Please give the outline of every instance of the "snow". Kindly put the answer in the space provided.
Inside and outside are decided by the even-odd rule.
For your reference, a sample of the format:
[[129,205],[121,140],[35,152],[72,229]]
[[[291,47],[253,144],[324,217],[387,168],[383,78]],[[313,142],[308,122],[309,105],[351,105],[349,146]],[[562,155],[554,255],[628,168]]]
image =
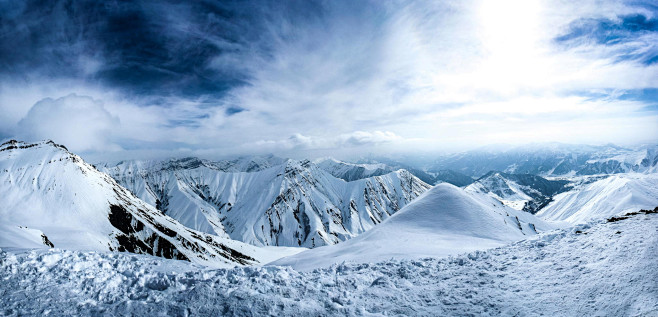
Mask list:
[[468,192],[476,192],[485,193],[501,202],[507,206],[519,210],[535,213],[549,203],[554,195],[568,189],[569,181],[563,180],[549,180],[536,175],[524,174],[509,174],[497,172],[490,172],[465,188]]
[[334,176],[349,182],[356,180],[370,177],[383,175],[394,171],[394,169],[382,163],[370,163],[372,164],[363,163],[359,164],[340,161],[333,158],[321,158],[313,161],[318,167],[328,172]]
[[[0,145],[0,315],[180,315],[287,315],[509,315],[513,316],[562,315],[658,316],[658,214],[638,214],[607,220],[599,219],[658,206],[658,174],[622,174],[574,178],[574,189],[560,194],[536,216],[506,206],[485,191],[463,189],[444,183],[430,189],[404,170],[350,182],[341,181],[307,161],[281,160],[275,157],[230,160],[223,164],[191,158],[161,162],[125,163],[117,175],[151,201],[143,201],[63,147],[50,142],[31,144],[13,141]],[[148,254],[168,243],[192,262],[172,260],[147,255],[116,252],[122,233],[140,241],[157,241]],[[338,244],[315,248],[274,247],[267,244],[295,245],[294,234],[308,231],[303,242],[316,238],[329,244],[348,239]],[[167,216],[150,205],[169,194]],[[121,209],[128,223],[115,224],[111,205]],[[229,239],[234,236],[260,243],[260,247]],[[524,189],[505,182],[513,195]],[[143,173],[155,169],[162,172],[153,176]],[[214,231],[222,236],[211,235],[200,231]]]
[[430,187],[407,171],[401,170],[350,182],[337,178],[308,161],[287,160],[282,164],[251,172],[226,172],[211,168],[215,163],[203,161],[205,165],[187,164],[189,168],[162,168],[173,165],[168,161],[156,164],[133,161],[102,169],[147,203],[156,206],[166,214],[192,229],[258,246],[313,247],[337,243],[353,237],[371,228],[397,211]]
[[[520,185],[510,180],[505,179],[498,174],[496,174],[486,180],[479,180],[468,186],[465,189],[470,192],[475,192],[486,193],[493,198],[497,199],[507,206],[517,210],[522,210],[526,203],[533,199],[524,192],[532,189]],[[498,182],[495,182],[491,179],[494,179]]]
[[508,246],[441,259],[434,258],[389,260],[373,264],[341,264],[308,272],[298,272],[288,267],[245,267],[229,269],[210,269],[187,262],[162,259],[144,255],[54,249],[46,250],[5,250],[0,253],[0,314],[7,316],[30,315],[171,315],[176,316],[221,315],[249,316],[258,315],[295,316],[306,315],[342,316],[347,315],[382,316],[386,315],[491,316],[652,316],[658,315],[658,272],[655,268],[658,252],[658,214],[640,214],[615,222],[596,222],[540,234]]
[[336,245],[317,248],[275,261],[274,265],[288,265],[299,270],[310,270],[345,261],[364,263],[395,258],[405,258],[442,257],[470,251],[497,247],[543,230],[552,229],[551,225],[546,223],[530,214],[518,211],[505,206],[484,194],[470,193],[451,184],[443,183],[434,187],[378,226],[350,240]]
[[[291,249],[273,249],[263,250],[251,245],[223,237],[209,235],[189,229],[137,198],[120,186],[110,177],[86,163],[78,156],[51,142],[30,143],[12,142],[3,145],[0,149],[0,196],[2,200],[0,211],[0,247],[27,248],[46,248],[44,235],[55,247],[72,250],[93,250],[102,251],[127,249],[132,252],[154,254],[177,258],[186,258],[192,261],[215,267],[232,267],[236,265],[262,264],[299,251]],[[115,214],[126,228],[119,228],[111,221],[112,206],[122,213]]]
[[266,265],[279,259],[285,257],[292,256],[301,252],[306,251],[310,249],[299,247],[288,247],[268,246],[263,247],[258,247],[258,255],[259,265]]
[[627,173],[603,177],[595,177],[596,181],[592,182],[585,181],[570,191],[556,195],[553,201],[540,211],[537,216],[548,221],[563,221],[574,224],[586,222],[593,219],[608,217],[640,209],[647,209],[658,206],[658,174]]
[[0,242],[0,246],[21,246],[27,248],[48,248],[48,246],[44,244],[42,236],[44,233],[40,230],[16,225],[4,224],[0,224]]
[[448,155],[436,158],[433,164],[429,165],[429,171],[448,169],[459,171],[471,176],[481,176],[491,171],[502,171],[510,173],[523,174],[528,173],[544,177],[553,176],[561,176],[570,177],[576,175],[591,175],[605,173],[609,174],[634,172],[649,173],[654,173],[658,171],[658,147],[654,144],[631,149],[621,148],[613,145],[597,146],[541,143],[541,144],[529,145],[507,148],[498,145],[466,152]]

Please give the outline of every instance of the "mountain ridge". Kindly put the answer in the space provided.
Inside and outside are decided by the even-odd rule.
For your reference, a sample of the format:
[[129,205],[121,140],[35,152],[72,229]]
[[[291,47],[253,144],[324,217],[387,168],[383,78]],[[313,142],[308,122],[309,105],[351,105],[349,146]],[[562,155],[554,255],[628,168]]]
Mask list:
[[400,170],[381,175],[347,182],[328,173],[309,160],[299,161],[288,159],[281,164],[250,172],[226,172],[211,168],[203,164],[194,164],[188,167],[180,166],[170,170],[158,168],[153,169],[145,168],[138,162],[126,163],[112,167],[103,166],[102,169],[145,201],[154,205],[191,228],[227,237],[259,246],[271,245],[312,247],[344,241],[371,228],[394,213],[430,187],[407,171]]
[[190,229],[162,213],[152,206],[140,200],[109,176],[101,172],[64,147],[49,140],[33,143],[10,140],[0,146],[0,194],[4,199],[0,214],[2,233],[0,242],[3,246],[22,247],[37,247],[41,241],[44,247],[91,250],[118,251],[153,255],[173,259],[187,260],[212,266],[227,267],[238,265],[250,265],[258,263],[259,251],[256,247]]

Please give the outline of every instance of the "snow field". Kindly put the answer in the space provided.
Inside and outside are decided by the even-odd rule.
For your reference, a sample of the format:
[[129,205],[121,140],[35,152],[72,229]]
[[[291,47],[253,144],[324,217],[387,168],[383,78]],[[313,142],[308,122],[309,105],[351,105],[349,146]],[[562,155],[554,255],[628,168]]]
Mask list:
[[389,316],[393,315],[526,316],[658,316],[658,272],[655,267],[658,250],[658,214],[640,214],[615,222],[601,221],[546,233],[503,247],[442,259],[392,260],[371,264],[345,263],[309,272],[298,272],[288,267],[245,267],[230,269],[210,269],[190,263],[132,254],[54,250],[23,251],[7,250],[0,252],[0,314],[5,316],[32,315],[168,315],[172,316],[207,315],[234,315],[238,316],[271,315],[284,316],[319,315]]

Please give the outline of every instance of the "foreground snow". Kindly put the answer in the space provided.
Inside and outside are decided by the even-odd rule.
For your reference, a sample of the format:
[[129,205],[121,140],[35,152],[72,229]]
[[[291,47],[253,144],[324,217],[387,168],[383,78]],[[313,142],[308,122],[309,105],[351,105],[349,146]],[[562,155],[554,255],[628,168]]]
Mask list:
[[452,315],[581,316],[585,315],[628,316],[650,316],[658,314],[658,273],[655,269],[658,255],[658,214],[640,214],[614,222],[600,222],[542,234],[509,246],[452,258],[390,261],[373,264],[344,264],[302,274],[286,267],[247,267],[232,269],[209,269],[185,262],[131,254],[51,250],[0,252],[0,314],[12,316],[27,314],[38,315],[72,315],[115,314],[150,315],[163,314],[177,316],[206,314],[211,315]]

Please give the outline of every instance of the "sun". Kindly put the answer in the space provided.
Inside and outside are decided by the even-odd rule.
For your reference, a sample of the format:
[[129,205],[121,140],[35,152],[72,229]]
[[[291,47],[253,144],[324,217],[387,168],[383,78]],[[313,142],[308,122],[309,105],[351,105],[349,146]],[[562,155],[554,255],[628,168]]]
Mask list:
[[542,54],[542,34],[541,30],[542,14],[542,3],[538,0],[507,0],[493,1],[487,0],[481,2],[477,14],[477,23],[479,27],[479,40],[483,49],[483,60],[477,77],[489,84],[496,83],[501,90],[513,89],[516,83],[526,83],[530,80],[541,80],[541,74],[545,65]]

